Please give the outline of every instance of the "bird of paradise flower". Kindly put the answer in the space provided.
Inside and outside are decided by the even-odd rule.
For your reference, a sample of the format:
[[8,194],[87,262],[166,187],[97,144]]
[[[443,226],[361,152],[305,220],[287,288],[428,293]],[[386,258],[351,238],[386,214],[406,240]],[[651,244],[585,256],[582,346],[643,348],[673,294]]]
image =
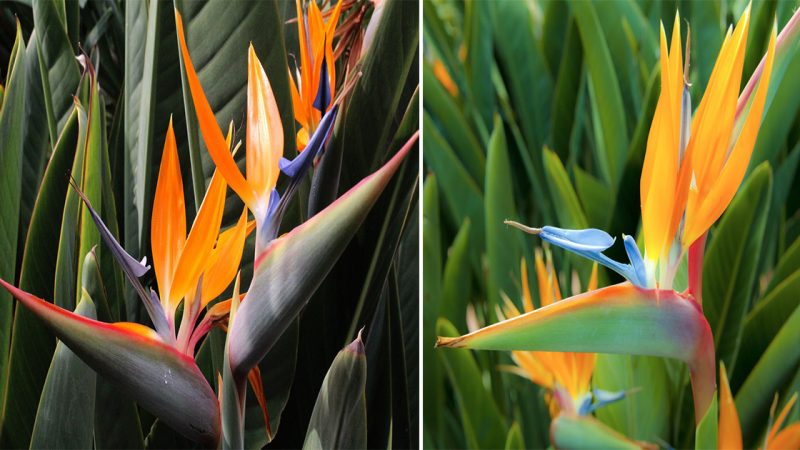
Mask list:
[[[550,226],[533,228],[514,222],[506,222],[551,243],[602,264],[625,278],[626,282],[572,297],[459,337],[438,339],[437,346],[500,350],[523,350],[615,353],[658,356],[682,360],[688,364],[691,378],[696,422],[700,421],[708,410],[716,391],[716,370],[714,341],[702,308],[701,284],[705,236],[710,226],[721,216],[743,180],[760,126],[776,49],[776,31],[773,27],[765,57],[740,98],[739,91],[750,18],[749,5],[734,28],[729,28],[716,61],[705,93],[696,112],[692,116],[690,86],[686,81],[681,53],[680,18],[676,15],[669,49],[663,24],[660,31],[661,91],[648,137],[646,154],[641,176],[641,197],[644,258],[632,236],[622,236],[629,263],[616,262],[603,254],[616,241],[608,234],[598,229],[566,230]],[[676,271],[683,255],[688,255],[688,290],[680,293],[672,289]]]
[[[144,305],[154,328],[129,322],[111,324],[88,319],[21,290],[0,278],[0,285],[43,321],[69,348],[97,372],[119,385],[140,405],[187,438],[208,447],[243,448],[244,389],[248,379],[260,378],[257,366],[321,283],[417,140],[417,131],[390,160],[316,215],[278,238],[282,215],[316,156],[320,155],[330,135],[338,105],[333,105],[323,116],[301,155],[290,161],[283,158],[283,131],[275,99],[265,72],[252,46],[248,53],[246,163],[247,179],[240,173],[231,153],[231,126],[226,139],[221,133],[193,66],[186,43],[181,15],[174,11],[182,57],[200,129],[216,168],[188,237],[177,149],[171,125],[167,134],[158,176],[152,221],[153,264],[159,291],[147,290],[140,280],[151,268],[126,252],[74,183],[102,237]],[[194,361],[194,349],[199,340],[216,324],[228,329],[219,399]],[[256,253],[253,279],[247,293],[241,294],[238,276],[232,299],[211,306],[198,324],[202,309],[223,292],[237,275],[246,236],[256,228]],[[220,233],[226,189],[229,185],[247,205],[236,225]],[[275,188],[281,172],[291,179],[282,196]],[[267,420],[261,386],[254,386],[262,410]],[[177,330],[176,312],[183,303],[183,317]],[[247,221],[248,209],[254,216],[253,224]],[[303,271],[294,270],[299,263]]]

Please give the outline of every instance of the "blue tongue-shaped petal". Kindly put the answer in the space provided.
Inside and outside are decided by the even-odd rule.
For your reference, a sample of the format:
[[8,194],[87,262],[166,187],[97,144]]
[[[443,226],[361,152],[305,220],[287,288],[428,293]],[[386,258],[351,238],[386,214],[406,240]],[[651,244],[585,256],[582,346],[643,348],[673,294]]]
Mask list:
[[[533,228],[511,221],[504,222],[531,234],[537,235],[545,241],[599,263],[618,273],[635,285],[641,287],[646,287],[646,278],[644,274],[644,267],[637,249],[634,258],[638,256],[633,265],[620,263],[605,256],[602,252],[609,248],[615,242],[614,238],[604,231],[596,229],[571,230],[548,226],[540,228]],[[633,244],[635,249],[635,241]]]
[[623,240],[624,246],[632,267],[633,271],[639,282],[634,282],[634,284],[645,286],[647,278],[644,262],[639,249],[634,239],[628,235],[623,235]]
[[614,244],[615,239],[607,233],[598,229],[569,230],[550,226],[545,226],[541,229],[541,233],[543,240],[546,235],[548,240],[556,245],[577,250],[602,252],[610,247]]
[[624,391],[618,391],[614,392],[597,389],[593,389],[593,394],[587,394],[583,400],[578,410],[578,415],[587,415],[592,413],[598,409],[607,405],[618,401],[624,398],[628,392]]
[[331,101],[331,94],[330,85],[327,67],[327,61],[324,56],[321,65],[320,78],[318,90],[313,105],[319,112],[324,112]]
[[338,105],[334,105],[322,118],[317,128],[303,151],[291,161],[282,157],[278,165],[283,173],[292,178],[301,178],[307,171],[317,154],[321,152],[332,129],[338,110]]

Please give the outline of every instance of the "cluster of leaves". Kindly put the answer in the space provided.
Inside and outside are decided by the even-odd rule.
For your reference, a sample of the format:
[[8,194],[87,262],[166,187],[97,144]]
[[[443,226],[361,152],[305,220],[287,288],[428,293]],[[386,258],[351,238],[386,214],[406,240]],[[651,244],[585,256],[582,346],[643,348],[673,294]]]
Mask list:
[[[0,9],[0,67],[7,68],[0,90],[0,235],[0,278],[62,308],[106,322],[150,323],[141,301],[130,286],[75,189],[69,187],[70,176],[89,199],[107,227],[130,254],[151,260],[150,219],[162,148],[172,116],[190,224],[199,208],[215,167],[199,130],[176,31],[175,13],[180,11],[195,67],[220,127],[235,122],[237,141],[245,136],[248,44],[261,56],[280,111],[287,159],[298,153],[288,67],[299,53],[295,1],[257,2],[201,1],[31,0],[5,3]],[[369,446],[414,446],[417,441],[417,244],[418,176],[413,152],[393,177],[338,260],[330,261],[324,280],[307,281],[318,288],[260,364],[260,383],[270,420],[266,425],[256,393],[248,388],[244,425],[244,445],[250,449],[264,446],[295,447],[340,442],[349,435],[364,436]],[[96,374],[63,346],[34,314],[2,292],[0,296],[0,448],[175,448],[196,446],[139,406],[112,382]],[[341,110],[322,161],[302,183],[282,222],[281,232],[295,228],[378,168],[416,131],[418,120],[418,3],[388,2],[379,6],[367,0],[346,1],[353,27],[372,41],[356,68],[361,73]],[[196,361],[211,387],[223,371],[224,331],[215,328],[198,347]],[[247,238],[241,266],[241,286],[248,286],[253,275],[255,236]],[[369,411],[369,421],[362,413],[345,423],[338,420],[341,395],[359,399],[352,403]],[[366,372],[341,350],[356,338],[362,325]],[[223,229],[234,225],[241,214],[242,202],[229,190],[222,221]],[[244,169],[244,151],[235,160]],[[142,282],[155,284],[151,271]],[[286,266],[283,271],[301,271],[305,268]],[[231,298],[230,288],[220,298]]]
[[[547,447],[550,416],[542,388],[502,368],[512,363],[509,353],[433,350],[436,335],[455,336],[496,322],[504,293],[522,309],[521,258],[527,259],[533,291],[537,292],[533,245],[520,232],[503,224],[505,220],[575,229],[601,228],[616,236],[640,230],[639,183],[649,130],[660,91],[659,21],[669,24],[678,8],[691,29],[691,92],[703,93],[728,25],[735,22],[747,5],[747,1],[691,2],[654,1],[640,2],[500,2],[424,0],[423,111],[424,152],[423,283],[424,444],[431,447]],[[776,59],[763,119],[746,178],[721,220],[709,232],[702,287],[704,313],[713,331],[717,357],[727,367],[746,446],[761,445],[768,426],[773,395],[779,395],[779,410],[800,387],[800,352],[796,349],[800,322],[800,238],[800,179],[796,177],[800,155],[800,93],[795,86],[800,73],[800,47],[795,39]],[[595,411],[596,418],[629,438],[679,447],[693,446],[696,431],[687,371],[682,364],[664,358],[598,354],[592,386],[609,391],[636,391],[623,400]],[[764,54],[774,20],[781,29],[797,7],[796,1],[754,2],[742,82],[746,83]],[[558,283],[563,293],[588,284],[592,264],[553,248]],[[687,288],[686,263],[676,275],[675,290]],[[601,287],[621,280],[613,272],[600,270]],[[625,260],[625,250],[619,244],[608,250],[609,256]],[[793,408],[788,420],[797,420],[799,411]]]

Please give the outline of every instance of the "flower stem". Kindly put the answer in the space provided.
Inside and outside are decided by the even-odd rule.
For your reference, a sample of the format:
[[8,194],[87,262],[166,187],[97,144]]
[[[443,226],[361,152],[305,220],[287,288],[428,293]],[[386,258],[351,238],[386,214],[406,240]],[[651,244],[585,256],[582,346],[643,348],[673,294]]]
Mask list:
[[688,286],[687,290],[702,308],[702,279],[704,255],[707,232],[689,246],[688,261]]

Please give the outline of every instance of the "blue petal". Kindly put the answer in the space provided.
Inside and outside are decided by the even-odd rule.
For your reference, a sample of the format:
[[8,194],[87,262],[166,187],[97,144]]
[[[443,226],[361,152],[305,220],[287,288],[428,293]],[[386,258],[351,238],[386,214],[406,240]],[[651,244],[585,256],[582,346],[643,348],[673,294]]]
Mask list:
[[279,204],[281,199],[277,189],[273,189],[269,198],[269,202],[266,215],[268,221],[275,213]]
[[[635,285],[645,287],[646,277],[639,275],[639,271],[630,264],[623,264],[607,257],[602,252],[607,249],[614,243],[615,239],[605,232],[597,229],[573,230],[562,229],[550,226],[544,226],[538,232],[538,236],[545,241],[603,265],[616,272]],[[641,273],[645,273],[642,265]]]
[[550,226],[544,226],[541,230],[541,237],[555,244],[567,249],[590,251],[604,251],[613,245],[615,239],[607,233],[598,229],[569,230]]
[[578,414],[583,416],[589,414],[593,411],[592,406],[592,395],[587,392],[581,400],[580,404],[578,408]]
[[327,62],[324,56],[321,64],[320,79],[318,90],[312,106],[321,112],[325,111],[331,100],[331,94],[327,66]]
[[321,152],[331,132],[338,110],[338,105],[334,105],[322,118],[317,128],[303,151],[291,161],[282,157],[278,165],[283,173],[292,178],[302,177],[307,171],[317,154]]
[[93,208],[89,200],[73,180],[69,180],[72,186],[83,201],[103,240],[110,249],[111,253],[120,265],[128,280],[137,292],[145,307],[157,332],[168,342],[174,341],[174,336],[170,331],[163,309],[154,292],[149,295],[139,280],[151,267],[142,264],[126,252],[113,235]]
[[634,274],[638,278],[638,282],[632,281],[635,284],[642,287],[646,285],[647,276],[646,274],[645,265],[639,249],[634,239],[628,235],[623,235],[623,240],[624,246],[632,267]]
[[607,405],[618,401],[622,399],[627,395],[626,391],[611,392],[598,389],[593,389],[593,395],[588,395],[582,402],[578,410],[578,415],[587,415],[592,413],[598,409]]
[[[273,189],[269,197],[269,202],[266,213],[261,220],[266,226],[258,225],[259,233],[259,241],[265,244],[269,242],[275,238],[279,230],[284,208],[280,207],[283,203],[281,197],[276,189]],[[286,198],[290,196],[286,195],[283,197]]]

